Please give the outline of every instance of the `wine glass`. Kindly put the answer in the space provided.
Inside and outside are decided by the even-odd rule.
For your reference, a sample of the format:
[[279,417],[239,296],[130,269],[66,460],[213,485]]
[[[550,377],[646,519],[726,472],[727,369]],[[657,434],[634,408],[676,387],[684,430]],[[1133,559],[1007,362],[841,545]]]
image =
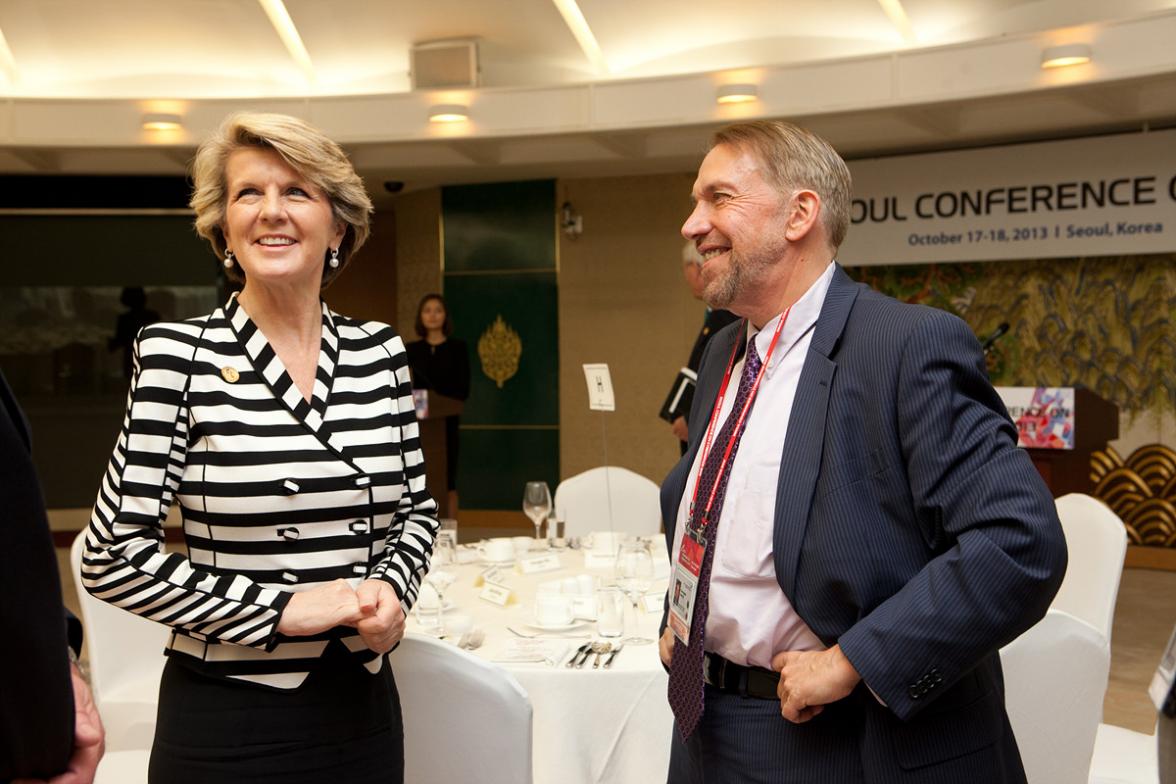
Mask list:
[[426,583],[437,593],[437,612],[436,633],[439,637],[444,635],[444,593],[456,580],[456,575],[451,572],[438,569],[430,569],[425,576]]
[[617,583],[630,599],[634,608],[638,608],[638,600],[648,589],[652,581],[654,570],[652,556],[646,543],[639,539],[631,539],[622,543],[616,562]]
[[457,563],[456,551],[453,540],[448,531],[441,531],[435,539],[431,561],[431,566],[445,566]]
[[541,541],[541,525],[553,508],[550,491],[546,482],[538,481],[531,481],[526,483],[523,501],[523,511],[533,522],[535,529],[535,540]]

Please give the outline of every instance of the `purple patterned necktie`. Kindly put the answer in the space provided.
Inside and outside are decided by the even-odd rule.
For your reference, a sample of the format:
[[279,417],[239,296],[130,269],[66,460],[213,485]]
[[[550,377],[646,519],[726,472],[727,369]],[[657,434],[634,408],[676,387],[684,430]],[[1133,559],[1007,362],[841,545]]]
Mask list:
[[[668,691],[669,702],[684,740],[694,731],[703,712],[703,644],[708,605],[709,584],[718,526],[731,467],[746,424],[746,418],[734,441],[728,465],[717,487],[706,532],[706,546],[700,571],[688,647],[675,638]],[[716,479],[728,441],[754,384],[762,364],[753,339],[748,344],[747,356],[736,396],[726,420],[713,442],[701,471],[691,522],[692,527],[697,528]]]

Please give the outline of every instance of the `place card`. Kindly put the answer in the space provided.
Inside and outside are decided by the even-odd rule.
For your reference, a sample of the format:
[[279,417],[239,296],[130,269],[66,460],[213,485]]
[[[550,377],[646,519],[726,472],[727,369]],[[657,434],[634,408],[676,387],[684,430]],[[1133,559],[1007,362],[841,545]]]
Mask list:
[[474,587],[480,587],[486,583],[491,583],[506,584],[505,576],[498,566],[492,566],[482,570],[474,580]]
[[644,594],[641,599],[641,603],[645,611],[649,613],[661,613],[664,609],[664,594]]
[[512,596],[512,592],[507,586],[490,582],[486,582],[479,594],[479,598],[490,603],[500,606],[505,606],[511,602]]
[[533,574],[560,570],[562,565],[558,554],[552,553],[524,557],[518,560],[518,566],[523,574]]
[[610,551],[598,552],[589,550],[584,552],[584,568],[589,569],[609,569],[615,566],[616,560],[615,554]]

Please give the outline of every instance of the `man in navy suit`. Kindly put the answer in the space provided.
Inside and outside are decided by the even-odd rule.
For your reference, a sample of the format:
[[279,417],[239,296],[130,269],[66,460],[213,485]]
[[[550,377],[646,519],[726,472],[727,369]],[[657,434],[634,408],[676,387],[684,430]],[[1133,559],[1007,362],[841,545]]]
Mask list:
[[0,758],[0,782],[50,780],[52,784],[90,784],[104,749],[104,731],[88,686],[68,652],[80,651],[82,630],[77,619],[63,611],[56,556],[31,455],[31,439],[28,425],[4,376],[0,372],[0,627],[5,635],[0,646]]
[[1016,431],[987,377],[980,347],[965,323],[942,311],[899,303],[850,280],[833,259],[848,227],[851,183],[847,166],[825,141],[788,123],[760,121],[732,126],[717,133],[694,186],[695,208],[682,229],[704,257],[705,300],[744,317],[712,338],[704,355],[689,423],[689,450],[662,485],[662,503],[675,585],[681,588],[660,645],[676,719],[669,782],[908,782],[949,784],[1024,782],[1023,768],[1006,714],[998,649],[1036,622],[1045,612],[1065,573],[1065,544],[1050,494],[1017,442]]

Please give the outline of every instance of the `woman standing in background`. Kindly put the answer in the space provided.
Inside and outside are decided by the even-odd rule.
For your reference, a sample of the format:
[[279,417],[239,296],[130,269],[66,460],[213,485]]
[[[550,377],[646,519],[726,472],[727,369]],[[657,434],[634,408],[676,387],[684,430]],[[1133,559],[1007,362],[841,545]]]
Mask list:
[[[444,396],[463,401],[469,397],[470,377],[469,360],[465,341],[451,337],[452,325],[444,298],[439,294],[431,293],[425,295],[420,302],[415,322],[415,331],[421,340],[407,344],[407,351],[414,389],[432,390]],[[460,416],[446,416],[446,433],[448,517],[455,517],[457,510],[457,474]]]

